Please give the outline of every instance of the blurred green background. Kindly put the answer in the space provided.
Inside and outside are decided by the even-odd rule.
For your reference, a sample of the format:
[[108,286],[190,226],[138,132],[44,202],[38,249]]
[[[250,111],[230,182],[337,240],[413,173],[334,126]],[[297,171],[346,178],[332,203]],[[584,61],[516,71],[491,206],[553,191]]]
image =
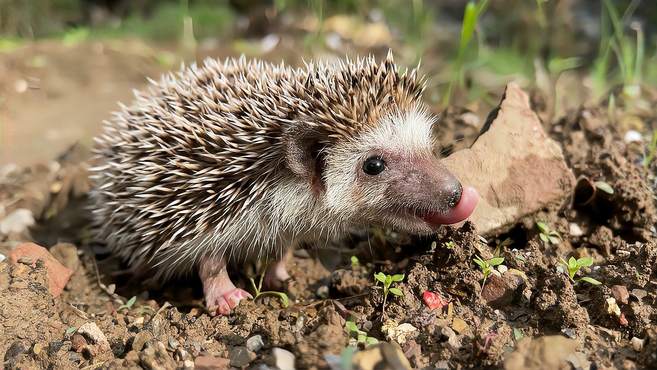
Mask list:
[[[657,83],[657,2],[643,0],[472,0],[429,1],[425,0],[275,0],[269,1],[231,0],[0,0],[0,113],[4,113],[2,137],[2,162],[22,160],[30,150],[44,152],[43,144],[34,139],[40,135],[54,140],[92,137],[105,114],[100,113],[113,108],[116,100],[129,100],[129,90],[143,86],[146,77],[157,77],[160,73],[177,68],[181,62],[199,60],[207,56],[224,57],[241,55],[297,65],[304,59],[371,54],[382,56],[391,47],[399,64],[409,67],[420,62],[430,81],[425,99],[438,111],[463,107],[482,117],[497,102],[505,84],[514,79],[531,92],[533,101],[543,120],[551,121],[581,104],[602,104],[610,110],[622,105],[639,111],[647,109]],[[40,147],[30,149],[15,143],[31,141]],[[27,111],[37,103],[41,114]],[[80,107],[80,100],[90,99],[88,107]],[[49,112],[49,103],[59,104]],[[59,108],[70,103],[71,109]]]

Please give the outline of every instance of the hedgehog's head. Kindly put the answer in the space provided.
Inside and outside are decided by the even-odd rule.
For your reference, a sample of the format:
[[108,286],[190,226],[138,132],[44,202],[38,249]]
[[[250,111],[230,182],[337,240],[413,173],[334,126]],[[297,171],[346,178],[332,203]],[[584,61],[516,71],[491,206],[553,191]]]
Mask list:
[[321,140],[313,140],[312,135],[303,137],[290,146],[287,157],[290,168],[309,183],[314,194],[329,212],[326,217],[339,217],[347,222],[359,224],[373,224],[392,227],[400,231],[424,234],[434,232],[439,225],[457,223],[469,217],[476,205],[479,196],[473,188],[464,186],[441,162],[435,155],[432,134],[433,119],[420,108],[415,107],[385,115],[374,124],[350,139],[336,140],[329,144],[321,144]]

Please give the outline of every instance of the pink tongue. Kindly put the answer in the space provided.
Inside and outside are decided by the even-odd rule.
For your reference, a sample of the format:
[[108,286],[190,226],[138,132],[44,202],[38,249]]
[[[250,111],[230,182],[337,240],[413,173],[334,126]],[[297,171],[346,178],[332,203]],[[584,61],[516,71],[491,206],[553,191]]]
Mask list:
[[429,214],[423,217],[426,222],[432,225],[445,225],[458,223],[468,218],[473,212],[479,200],[479,196],[476,190],[472,187],[464,187],[461,198],[458,204],[448,212],[444,214],[438,213]]

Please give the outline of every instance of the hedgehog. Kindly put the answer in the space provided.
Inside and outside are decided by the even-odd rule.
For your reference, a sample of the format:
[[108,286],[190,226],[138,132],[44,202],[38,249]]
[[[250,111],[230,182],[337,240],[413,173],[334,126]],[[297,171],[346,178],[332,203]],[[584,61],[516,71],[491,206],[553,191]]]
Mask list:
[[339,237],[358,227],[380,226],[418,235],[432,234],[441,225],[459,223],[471,215],[479,198],[473,187],[463,186],[434,153],[433,127],[437,122],[421,99],[426,84],[416,68],[400,72],[390,53],[379,64],[373,56],[329,62],[307,62],[299,68],[244,58],[220,60],[210,58],[161,77],[142,91],[135,91],[133,104],[121,106],[105,124],[94,144],[91,199],[93,219],[98,238],[135,271],[149,271],[150,277],[163,282],[172,277],[195,271],[201,279],[206,307],[213,314],[225,315],[251,294],[236,287],[229,276],[229,267],[241,268],[249,261],[266,261],[265,281],[273,285],[291,278],[284,265],[290,250],[301,244],[316,245]]

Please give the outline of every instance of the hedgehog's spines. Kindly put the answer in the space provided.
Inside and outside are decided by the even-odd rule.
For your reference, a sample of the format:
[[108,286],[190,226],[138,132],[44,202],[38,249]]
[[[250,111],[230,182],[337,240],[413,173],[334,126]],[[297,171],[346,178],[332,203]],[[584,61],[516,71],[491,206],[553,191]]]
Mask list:
[[[244,251],[268,254],[250,241],[258,223],[265,222],[269,234],[258,236],[278,246],[282,237],[275,230],[288,230],[293,236],[317,228],[316,233],[327,236],[337,225],[323,225],[321,219],[311,219],[302,227],[293,227],[296,220],[283,220],[270,216],[258,218],[251,213],[270,212],[263,199],[273,185],[285,180],[281,170],[286,165],[282,140],[285,129],[294,126],[313,131],[320,144],[329,146],[336,142],[353,140],[394,109],[408,109],[417,102],[424,87],[423,80],[417,78],[417,68],[400,76],[390,51],[380,64],[371,56],[342,60],[336,63],[305,61],[302,68],[247,60],[244,56],[224,60],[208,59],[162,76],[158,81],[150,80],[147,90],[134,92],[134,103],[128,106],[119,103],[119,110],[104,125],[104,132],[96,138],[94,152],[96,164],[91,170],[95,187],[91,195],[96,205],[93,213],[99,234],[121,256],[136,265],[168,266],[159,273],[170,275],[190,267],[204,254],[222,255],[238,252],[229,248],[236,248],[244,242]],[[240,228],[233,223],[240,216]],[[338,224],[340,215],[334,215]]]

